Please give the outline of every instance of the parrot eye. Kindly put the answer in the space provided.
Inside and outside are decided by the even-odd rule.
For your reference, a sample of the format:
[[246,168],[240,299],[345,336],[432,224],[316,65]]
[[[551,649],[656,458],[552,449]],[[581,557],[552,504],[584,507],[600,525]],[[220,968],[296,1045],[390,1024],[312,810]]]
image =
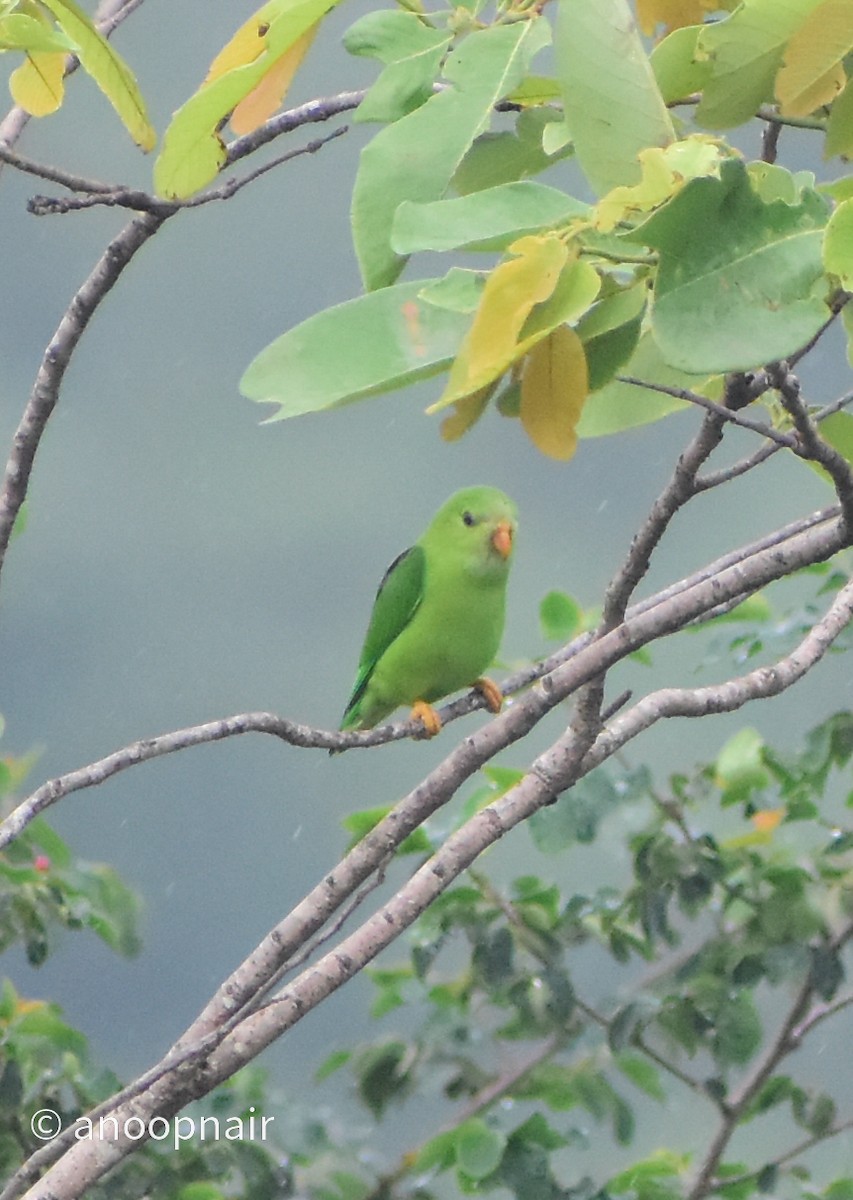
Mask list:
[[472,526],[476,523],[473,514],[469,511],[465,511],[462,515],[462,520],[464,524],[468,527]]

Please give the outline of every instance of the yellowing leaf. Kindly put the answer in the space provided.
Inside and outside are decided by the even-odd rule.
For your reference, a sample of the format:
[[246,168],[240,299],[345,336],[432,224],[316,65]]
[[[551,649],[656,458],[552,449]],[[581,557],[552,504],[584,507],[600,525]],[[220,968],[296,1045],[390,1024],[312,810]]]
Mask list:
[[279,109],[297,71],[313,41],[319,26],[318,21],[300,37],[274,64],[260,82],[235,108],[230,119],[231,129],[238,135],[245,135],[257,128]]
[[577,443],[576,427],[588,392],[588,370],[583,344],[577,333],[568,325],[560,325],[535,346],[526,358],[521,380],[521,399],[520,416],[523,427],[533,443],[543,454],[565,462],[573,456]]
[[853,48],[853,4],[848,0],[824,0],[806,19],[789,40],[784,52],[784,62],[776,77],[775,92],[782,113],[787,116],[805,116],[824,104],[828,104],[844,89],[846,78],[841,61]]
[[118,53],[95,28],[89,16],[72,0],[41,0],[42,5],[50,11],[63,32],[71,38],[77,47],[76,54],[82,67],[104,93],[135,142],[145,151],[151,150],[156,143],[156,133],[148,118],[144,101],[133,73]]
[[64,94],[64,81],[66,54],[62,52],[28,54],[26,60],[10,75],[9,86],[12,97],[16,104],[33,116],[42,117],[54,112],[61,106]]
[[491,383],[471,394],[454,401],[454,412],[445,417],[440,426],[440,434],[443,440],[450,442],[460,438],[479,420],[500,380],[496,379]]
[[594,225],[603,232],[609,232],[620,222],[632,216],[652,211],[666,202],[690,180],[702,176],[719,176],[720,163],[728,153],[718,140],[708,136],[696,134],[663,148],[652,147],[640,152],[639,156],[642,172],[641,181],[634,186],[616,186],[601,199],[595,209]]
[[264,40],[269,29],[271,21],[281,8],[280,0],[269,0],[240,27],[234,35],[213,60],[204,81],[205,85],[209,84],[234,69],[254,62],[265,49]]
[[655,33],[659,24],[664,25],[668,31],[685,26],[699,24],[703,21],[705,13],[709,8],[719,6],[702,0],[637,0],[637,19],[643,33],[650,37]]
[[536,304],[549,299],[569,256],[565,243],[555,235],[523,237],[509,247],[512,258],[499,264],[488,278],[472,325],[451,369],[447,386],[441,399],[426,411],[433,412],[469,395],[499,377],[525,351],[518,342],[522,327]]
[[[213,180],[225,161],[226,153],[219,131],[222,122],[258,85],[270,70],[339,0],[272,0],[260,11],[270,14],[270,25],[263,39],[264,52],[250,61],[226,71],[202,86],[175,114],[164,136],[162,149],[154,169],[154,182],[158,194],[170,198],[185,198]],[[254,28],[257,37],[257,13]]]

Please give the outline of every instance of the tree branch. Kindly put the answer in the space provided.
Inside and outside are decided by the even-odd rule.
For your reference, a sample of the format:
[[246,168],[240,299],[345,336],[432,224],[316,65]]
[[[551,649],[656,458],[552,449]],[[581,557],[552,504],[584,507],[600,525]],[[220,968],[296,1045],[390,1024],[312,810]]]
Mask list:
[[134,255],[161,226],[166,217],[147,214],[131,221],[109,244],[90,275],[74,296],[45,352],[29,399],[15,434],[0,497],[0,573],[3,566],[13,527],[27,492],[30,475],[43,432],[57,402],[63,376],[73,353],[90,319]]

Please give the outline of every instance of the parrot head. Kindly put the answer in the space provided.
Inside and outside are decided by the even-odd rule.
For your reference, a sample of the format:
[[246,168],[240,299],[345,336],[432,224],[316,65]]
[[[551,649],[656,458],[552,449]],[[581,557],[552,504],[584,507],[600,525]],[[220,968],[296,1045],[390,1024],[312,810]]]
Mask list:
[[476,574],[505,574],[511,561],[517,524],[517,510],[512,500],[501,491],[491,487],[481,486],[462,489],[450,497],[435,516],[428,534],[445,547],[445,553],[453,553],[467,563],[469,570]]

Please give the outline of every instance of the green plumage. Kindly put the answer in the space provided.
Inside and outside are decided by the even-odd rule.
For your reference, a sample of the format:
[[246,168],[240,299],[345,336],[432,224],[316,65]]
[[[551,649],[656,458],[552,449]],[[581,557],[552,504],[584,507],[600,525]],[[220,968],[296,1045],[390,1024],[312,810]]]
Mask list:
[[434,702],[477,681],[496,655],[503,632],[506,585],[517,518],[515,504],[503,493],[491,487],[471,487],[455,493],[439,510],[425,533],[391,565],[378,590],[361,655],[354,687],[341,724],[342,730],[371,728],[400,706]]

